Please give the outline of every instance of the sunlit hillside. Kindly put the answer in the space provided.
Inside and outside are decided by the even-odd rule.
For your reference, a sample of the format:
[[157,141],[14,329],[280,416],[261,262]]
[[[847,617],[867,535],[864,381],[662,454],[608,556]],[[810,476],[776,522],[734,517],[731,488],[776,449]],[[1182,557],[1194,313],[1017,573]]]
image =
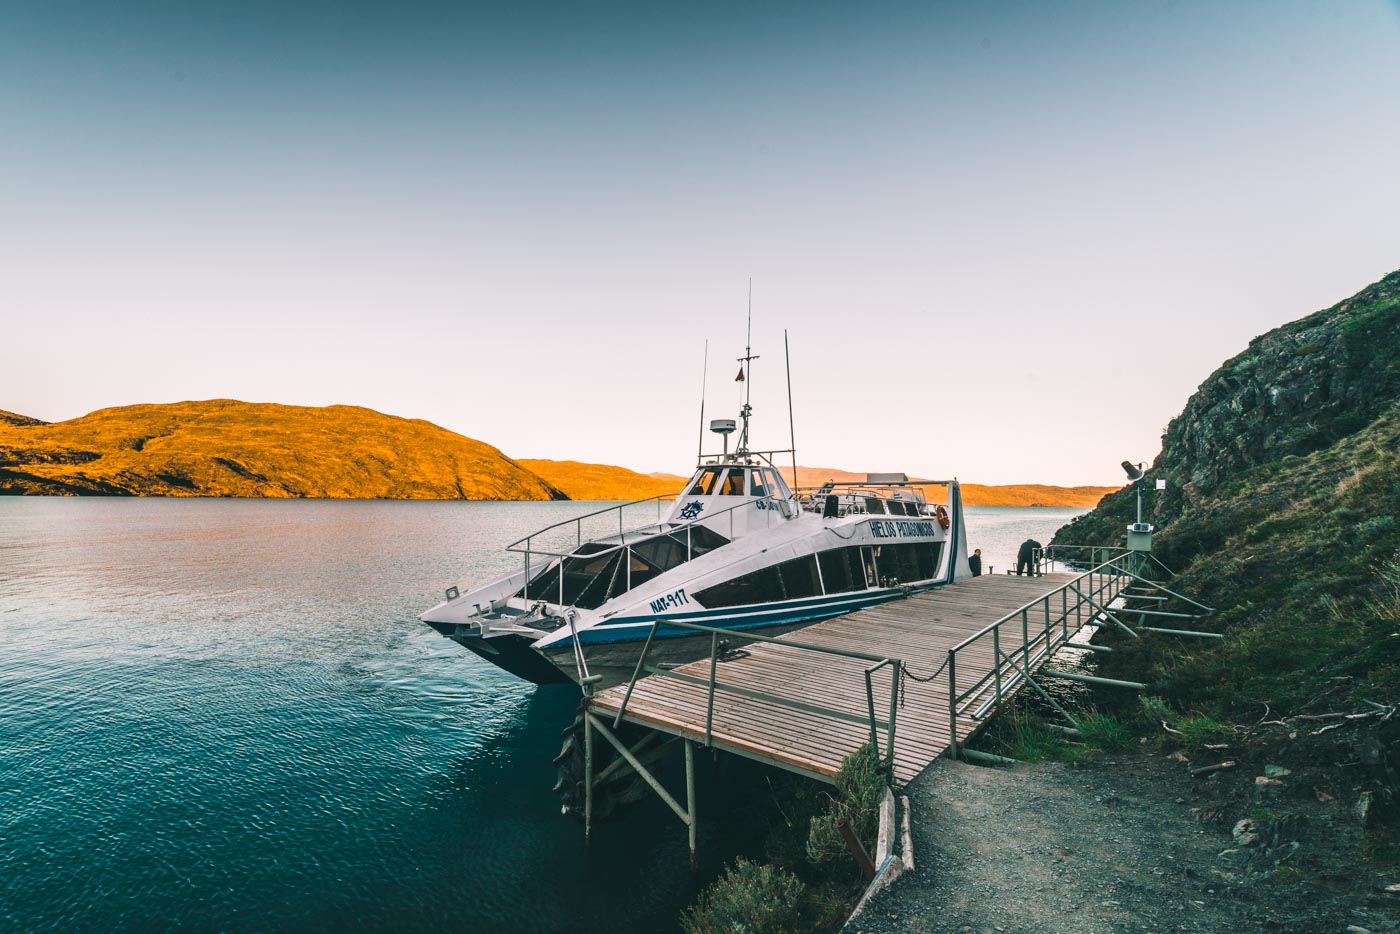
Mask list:
[[659,474],[643,474],[620,467],[567,461],[520,459],[516,462],[575,500],[635,500],[679,492],[687,478],[673,475]]
[[0,417],[0,493],[17,494],[278,497],[507,500],[544,500],[564,497],[558,490],[488,445],[418,419],[404,419],[353,406],[307,407],[214,400],[103,409],[82,417],[51,424],[6,413]]

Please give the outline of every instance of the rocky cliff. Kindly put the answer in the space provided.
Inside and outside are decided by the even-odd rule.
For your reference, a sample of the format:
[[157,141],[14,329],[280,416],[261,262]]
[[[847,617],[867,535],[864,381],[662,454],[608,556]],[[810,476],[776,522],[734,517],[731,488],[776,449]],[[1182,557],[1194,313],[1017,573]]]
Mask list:
[[[1324,451],[1360,433],[1400,401],[1400,274],[1398,270],[1340,303],[1255,338],[1244,351],[1229,360],[1207,378],[1166,430],[1161,451],[1151,466],[1144,499],[1147,518],[1163,529],[1193,509],[1204,507],[1229,483],[1257,468]],[[1120,540],[1135,511],[1135,494],[1131,487],[1106,498],[1098,509],[1061,532],[1058,542],[1088,544]],[[1158,478],[1166,481],[1166,491],[1149,489]]]
[[491,446],[421,420],[400,418],[353,406],[307,407],[217,400],[103,409],[76,419],[51,424],[0,412],[0,494],[282,497],[504,500],[567,499],[562,492]]

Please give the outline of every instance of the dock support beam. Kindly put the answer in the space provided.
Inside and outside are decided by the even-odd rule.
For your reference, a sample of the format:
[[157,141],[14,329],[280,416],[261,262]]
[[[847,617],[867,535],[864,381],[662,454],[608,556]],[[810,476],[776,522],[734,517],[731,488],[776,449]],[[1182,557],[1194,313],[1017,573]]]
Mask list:
[[586,840],[591,838],[594,789],[593,773],[594,769],[592,716],[586,714],[584,718],[585,752],[585,834]]
[[1081,682],[1098,685],[1138,690],[1145,690],[1148,686],[1144,683],[1099,677],[1066,672],[1042,670],[1038,673],[1041,678],[1054,678]]
[[[693,865],[696,857],[695,801],[693,765],[693,741],[685,741],[686,762],[687,808],[683,808],[641,761],[604,723],[589,712],[585,717],[587,723],[612,745],[636,772],[689,828],[689,841]],[[591,786],[586,793],[586,825],[588,821],[587,815],[591,810]],[[586,777],[591,779],[591,766],[586,762]],[[591,740],[586,733],[586,746],[591,747]],[[591,762],[591,756],[586,751],[586,756]]]
[[684,743],[686,788],[687,794],[687,812],[688,839],[691,868],[693,872],[697,867],[697,835],[696,802],[694,767],[694,745],[688,738]]

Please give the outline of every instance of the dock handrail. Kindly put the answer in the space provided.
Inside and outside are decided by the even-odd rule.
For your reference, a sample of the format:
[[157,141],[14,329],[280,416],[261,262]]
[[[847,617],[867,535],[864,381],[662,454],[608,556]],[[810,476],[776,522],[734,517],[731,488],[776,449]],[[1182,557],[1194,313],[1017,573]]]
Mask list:
[[[971,715],[979,720],[988,708],[998,705],[1016,689],[1023,678],[1029,679],[1031,670],[1057,648],[1069,642],[1071,635],[1069,617],[1076,616],[1076,633],[1085,623],[1086,606],[1090,622],[1101,615],[1114,619],[1107,607],[1129,581],[1141,578],[1127,566],[1140,567],[1141,552],[1119,550],[1118,554],[1000,618],[949,649],[945,666],[948,672],[949,696],[948,707],[951,748],[955,756],[958,751],[957,718],[982,700]],[[993,664],[985,674],[965,690],[958,690],[956,675],[958,653],[989,638],[991,642]],[[1003,651],[1002,627],[1019,622],[1019,644]],[[1030,614],[1038,609],[1044,621],[1031,625]],[[1052,604],[1057,596],[1060,606],[1052,619]],[[991,696],[983,701],[990,689]]]
[[[1092,565],[1097,561],[1101,563],[1104,555],[1121,553],[1126,550],[1124,546],[1101,545],[1052,544],[1038,551],[1036,563],[1039,572],[1043,573],[1051,569],[1051,565],[1057,561],[1067,567],[1077,564],[1081,566],[1087,564]],[[1175,577],[1175,573],[1154,555],[1149,552],[1135,552],[1141,556],[1142,561],[1149,561],[1164,572],[1168,578]],[[1085,554],[1078,558],[1076,554]]]
[[[707,687],[705,745],[711,747],[715,691],[725,691],[807,712],[852,722],[868,724],[872,748],[886,767],[892,767],[894,759],[894,741],[901,675],[904,663],[899,659],[734,630],[656,618],[653,623],[613,723],[614,729],[620,724],[637,682],[644,674],[673,678]],[[872,663],[864,669],[867,716],[862,718],[841,709],[798,701],[774,693],[717,682],[718,640],[721,635],[753,642],[772,643],[796,649]],[[662,627],[710,633],[709,675],[708,679],[646,664],[657,630]],[[888,665],[892,670],[889,715],[884,721],[876,718],[873,675]],[[882,727],[886,733],[886,754],[881,757],[878,731]]]

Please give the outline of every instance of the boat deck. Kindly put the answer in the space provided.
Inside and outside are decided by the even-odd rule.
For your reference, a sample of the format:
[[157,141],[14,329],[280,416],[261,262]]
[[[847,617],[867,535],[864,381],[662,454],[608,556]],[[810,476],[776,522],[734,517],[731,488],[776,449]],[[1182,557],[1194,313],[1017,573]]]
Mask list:
[[[1039,577],[983,576],[819,623],[788,635],[773,643],[751,643],[722,657],[716,666],[710,741],[714,747],[826,781],[833,781],[845,757],[870,740],[870,720],[887,718],[891,704],[892,668],[888,665],[871,674],[874,711],[865,685],[869,661],[816,652],[781,643],[795,642],[898,659],[908,671],[901,684],[895,726],[893,770],[896,785],[906,784],[949,748],[951,726],[947,661],[950,649],[1012,613],[1017,619],[998,628],[998,646],[987,637],[959,650],[955,666],[958,692],[969,690],[991,674],[996,650],[1011,656],[1053,629],[1052,647],[1057,648],[1095,615],[1091,607],[1066,605],[1044,597],[1076,579],[1072,574],[1048,574]],[[673,669],[672,676],[654,673],[636,681],[621,720],[705,743],[709,710],[711,662],[708,658]],[[589,702],[591,713],[610,724],[625,700],[628,684],[598,692]],[[977,716],[986,704],[974,699],[955,720],[959,743],[981,726]],[[1127,579],[1115,578],[1096,597],[1103,606],[1108,604]],[[1033,672],[1054,653],[1026,651]],[[882,754],[888,751],[886,729],[877,730]],[[1012,682],[1005,659],[999,676]],[[837,713],[794,708],[790,702]],[[1057,608],[1053,628],[1049,606]]]

